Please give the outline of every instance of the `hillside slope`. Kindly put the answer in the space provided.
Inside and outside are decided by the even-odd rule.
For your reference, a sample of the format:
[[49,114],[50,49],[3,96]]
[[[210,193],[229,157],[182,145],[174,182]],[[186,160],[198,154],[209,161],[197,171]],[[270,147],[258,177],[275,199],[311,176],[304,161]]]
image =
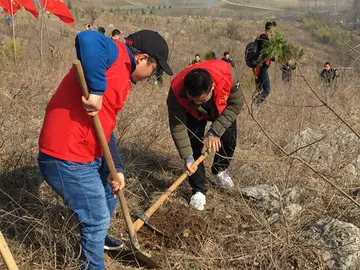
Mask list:
[[[252,71],[244,65],[244,46],[262,31],[264,22],[261,13],[256,20],[227,19],[205,16],[164,16],[147,14],[106,12],[96,20],[96,26],[106,26],[107,34],[113,29],[110,24],[122,31],[124,36],[139,29],[145,28],[159,31],[167,39],[171,52],[170,63],[175,73],[188,65],[196,53],[204,54],[212,49],[219,57],[227,50],[235,61],[237,74],[249,109],[245,106],[238,118],[238,141],[230,172],[236,185],[232,190],[221,190],[210,181],[206,211],[198,212],[190,209],[187,204],[191,191],[185,182],[149,221],[171,238],[158,237],[144,227],[139,234],[140,242],[149,250],[164,269],[323,269],[334,261],[339,264],[334,257],[327,245],[319,240],[311,241],[308,230],[316,221],[329,217],[360,227],[359,207],[325,181],[330,181],[356,201],[360,184],[359,145],[360,120],[359,101],[359,76],[354,72],[341,70],[341,78],[337,89],[325,90],[318,81],[317,75],[324,62],[328,60],[339,66],[341,58],[332,47],[321,44],[302,29],[296,20],[279,20],[287,38],[305,49],[305,55],[297,69],[293,88],[289,89],[282,84],[280,68],[276,63],[270,68],[272,91],[269,101],[260,107],[250,105],[253,88]],[[0,111],[0,229],[6,237],[20,269],[76,269],[78,252],[76,224],[60,200],[42,180],[37,167],[37,142],[46,104],[74,59],[74,37],[88,21],[84,17],[73,27],[64,26],[53,16],[48,17],[44,37],[44,57],[40,60],[40,23],[20,12],[17,16],[17,36],[23,49],[15,66],[10,56],[1,54]],[[116,131],[119,149],[124,159],[127,181],[126,196],[134,213],[140,213],[182,173],[182,163],[174,147],[168,128],[166,108],[166,100],[170,78],[165,76],[165,87],[160,87],[149,82],[140,83],[134,87],[118,120]],[[111,231],[115,236],[126,237],[126,230],[119,207],[112,221]],[[120,257],[106,259],[108,269],[136,269],[136,265]],[[49,44],[55,45],[57,52],[53,58],[47,50]],[[1,27],[0,32],[3,38],[9,38],[7,27]],[[211,157],[205,161],[207,169],[211,164]],[[341,243],[334,250],[342,251]],[[5,267],[0,260],[0,269]]]

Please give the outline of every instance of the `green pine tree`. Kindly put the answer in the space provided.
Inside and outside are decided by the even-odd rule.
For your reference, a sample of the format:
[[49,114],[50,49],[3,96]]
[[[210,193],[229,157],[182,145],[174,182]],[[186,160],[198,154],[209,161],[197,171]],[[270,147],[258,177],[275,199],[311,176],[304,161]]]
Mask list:
[[304,50],[297,46],[288,42],[284,37],[283,31],[278,27],[276,27],[273,37],[271,38],[265,43],[263,48],[259,55],[258,62],[260,65],[264,58],[269,58],[267,59],[274,58],[281,64],[286,63],[291,58],[295,63],[299,62],[304,54]]

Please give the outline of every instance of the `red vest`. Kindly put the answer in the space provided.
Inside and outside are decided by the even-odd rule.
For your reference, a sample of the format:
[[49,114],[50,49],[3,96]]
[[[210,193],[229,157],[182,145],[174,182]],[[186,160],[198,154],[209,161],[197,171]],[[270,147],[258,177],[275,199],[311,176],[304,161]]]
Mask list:
[[201,68],[207,70],[210,74],[215,85],[214,92],[214,102],[218,112],[218,114],[221,114],[227,106],[227,101],[229,97],[232,86],[231,65],[225,61],[219,60],[208,60],[190,66],[181,71],[171,82],[171,86],[178,101],[186,110],[186,111],[192,115],[196,118],[200,120],[204,119],[207,116],[199,115],[196,110],[190,107],[191,101],[184,97],[180,97],[184,84],[184,78],[188,72],[194,69]]
[[[102,156],[101,147],[97,140],[96,133],[92,123],[92,119],[86,113],[81,101],[82,92],[76,76],[75,70],[72,67],[69,72],[64,78],[49,102],[47,106],[44,121],[39,140],[39,150],[44,153],[56,158],[76,162],[90,162],[97,158]],[[107,141],[110,141],[110,136],[116,124],[116,115],[122,108],[129,93],[131,86],[130,78],[131,70],[130,58],[125,45],[121,42],[116,42],[119,51],[118,58],[106,72],[107,90],[103,93],[102,108],[98,113]]]

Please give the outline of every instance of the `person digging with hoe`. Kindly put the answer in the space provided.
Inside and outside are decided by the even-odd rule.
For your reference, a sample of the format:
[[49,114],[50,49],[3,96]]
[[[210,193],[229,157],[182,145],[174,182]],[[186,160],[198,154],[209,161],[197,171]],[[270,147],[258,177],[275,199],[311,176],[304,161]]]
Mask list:
[[[160,68],[170,75],[174,74],[167,63],[168,55],[168,46],[165,40],[156,32],[148,30],[142,30],[129,35],[126,39],[126,44],[122,42],[115,42],[101,33],[94,31],[84,31],[78,34],[75,41],[77,56],[82,65],[90,94],[88,99],[84,99],[74,68],[64,77],[48,104],[39,140],[38,162],[42,176],[54,191],[63,199],[64,203],[76,217],[81,237],[82,252],[81,257],[84,262],[80,268],[95,270],[105,269],[104,256],[104,249],[111,250],[119,250],[123,245],[121,241],[108,235],[110,220],[115,208],[117,200],[115,194],[118,190],[124,188],[125,180],[121,158],[116,146],[116,142],[113,132],[116,122],[116,115],[122,108],[131,88],[131,82],[135,83],[143,80],[154,74]],[[120,181],[116,183],[111,177],[93,126],[91,117],[98,115],[116,167]]]
[[[230,188],[234,185],[232,180],[226,170],[230,164],[230,160],[235,151],[237,135],[236,118],[240,112],[243,102],[242,94],[239,88],[239,85],[234,83],[231,73],[231,65],[224,61],[220,60],[208,60],[188,67],[181,71],[171,82],[171,87],[169,91],[167,100],[170,130],[177,149],[182,159],[184,160],[185,166],[190,175],[189,182],[192,189],[192,195],[190,199],[190,206],[198,210],[204,210],[206,202],[206,194],[207,190],[204,164],[202,163],[197,167],[193,167],[193,162],[201,156],[203,148],[203,139],[205,135],[206,140],[205,144],[210,151],[215,152],[213,163],[211,170],[212,176],[218,185],[224,188]],[[208,120],[212,123],[209,129],[205,134],[205,130]]]

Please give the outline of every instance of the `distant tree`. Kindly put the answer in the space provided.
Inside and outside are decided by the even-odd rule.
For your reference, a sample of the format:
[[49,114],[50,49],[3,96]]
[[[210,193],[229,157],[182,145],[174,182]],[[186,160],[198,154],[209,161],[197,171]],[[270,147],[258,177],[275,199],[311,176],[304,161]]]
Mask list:
[[86,15],[87,15],[90,20],[90,24],[93,25],[95,21],[101,14],[101,12],[94,6],[87,6],[84,11]]
[[216,59],[216,55],[215,52],[211,51],[207,51],[209,52],[206,52],[203,58],[206,60],[212,60]]

